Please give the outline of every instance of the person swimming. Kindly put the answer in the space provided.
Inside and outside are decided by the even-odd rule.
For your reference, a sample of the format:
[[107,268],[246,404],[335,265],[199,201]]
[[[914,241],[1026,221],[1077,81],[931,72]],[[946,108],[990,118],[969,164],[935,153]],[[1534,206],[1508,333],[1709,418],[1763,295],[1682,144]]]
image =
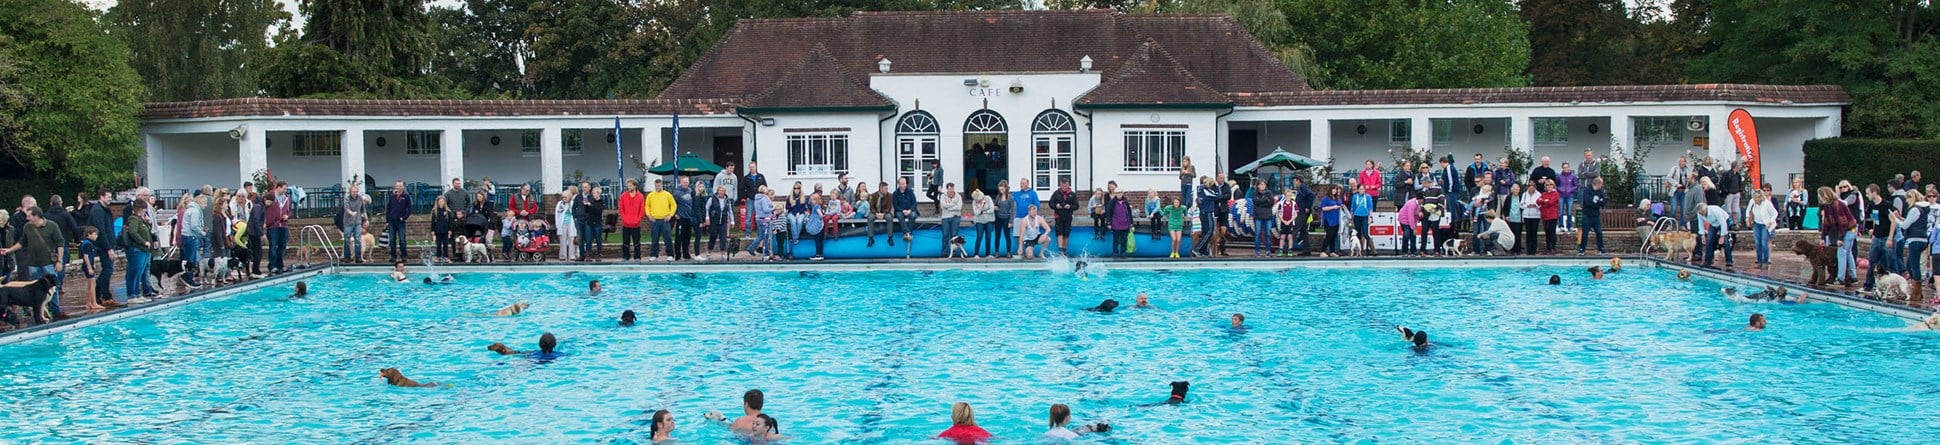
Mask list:
[[293,293],[287,298],[295,299],[307,297],[307,282],[299,281],[295,284]]
[[1766,286],[1762,291],[1748,295],[1741,295],[1737,289],[1728,287],[1721,288],[1721,293],[1731,301],[1740,302],[1778,302],[1788,304],[1802,303],[1807,295],[1801,294],[1795,298],[1788,298],[1789,291],[1785,288],[1776,286]]
[[[408,276],[405,270],[405,263],[401,261],[397,261],[389,275],[392,280],[400,283],[409,281]],[[429,278],[427,278],[428,283]]]
[[1622,261],[1620,257],[1612,257],[1610,261],[1610,265],[1607,271],[1611,273],[1620,272],[1622,268]]
[[418,382],[406,377],[396,368],[384,368],[380,370],[380,375],[385,379],[387,384],[400,387],[434,387],[439,385],[433,382]]
[[1604,273],[1603,269],[1599,266],[1592,266],[1585,270],[1590,274],[1592,280],[1602,280],[1604,277]]
[[1418,331],[1412,330],[1404,326],[1396,326],[1396,330],[1400,332],[1404,340],[1410,343],[1412,348],[1418,351],[1425,350],[1430,346],[1427,331]]
[[1561,285],[1561,277],[1558,275],[1551,275],[1548,280],[1548,284],[1553,286],[1554,285]]
[[1747,329],[1751,331],[1763,331],[1767,325],[1766,317],[1761,313],[1755,313],[1750,316]]
[[1135,300],[1135,308],[1146,309],[1156,308],[1150,304],[1146,293],[1141,292],[1136,295]]
[[1106,299],[1097,306],[1086,310],[1090,311],[1104,313],[1110,313],[1120,305],[1115,299]]
[[763,413],[755,415],[754,423],[754,433],[747,438],[753,443],[775,443],[786,439],[779,431],[778,421],[768,414]]
[[636,322],[636,315],[634,311],[630,310],[625,310],[621,315],[619,321],[619,326],[626,327],[634,326]]
[[671,441],[671,433],[674,429],[674,419],[669,410],[662,409],[655,412],[651,418],[651,422],[649,427],[650,439],[651,443],[663,443]]
[[486,314],[477,314],[481,316],[504,317],[518,315],[524,312],[529,306],[529,304],[524,302],[518,302],[500,309],[494,313]]
[[600,280],[591,280],[589,283],[589,288],[588,295],[599,295],[602,291],[602,286]]
[[1679,270],[1676,276],[1678,280],[1683,281],[1690,281],[1692,276],[1691,272],[1687,269],[1685,270]]
[[556,337],[550,331],[542,334],[538,342],[539,350],[531,353],[534,359],[543,362],[548,362],[561,356],[563,354],[556,352],[557,342]]
[[1230,327],[1236,330],[1241,329],[1245,329],[1244,322],[1245,318],[1243,314],[1235,313],[1230,318]]
[[522,354],[525,352],[511,349],[510,347],[502,343],[495,342],[487,347],[488,351],[494,352],[500,355],[513,355]]

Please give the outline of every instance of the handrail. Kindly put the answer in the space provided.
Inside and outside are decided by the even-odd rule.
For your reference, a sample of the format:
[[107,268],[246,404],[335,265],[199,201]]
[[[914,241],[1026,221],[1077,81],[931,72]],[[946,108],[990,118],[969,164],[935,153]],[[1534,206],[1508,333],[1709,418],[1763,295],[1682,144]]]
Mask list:
[[328,242],[329,235],[326,229],[319,225],[310,225],[300,228],[299,237],[305,247],[302,251],[305,266],[313,264],[310,255],[314,250],[321,250],[327,254],[333,264],[341,261],[341,256],[334,246]]
[[1651,241],[1656,238],[1656,234],[1663,232],[1667,228],[1675,227],[1678,222],[1676,219],[1669,217],[1660,217],[1652,223],[1650,232],[1645,234],[1644,238],[1640,243],[1640,250],[1639,255],[1643,257],[1647,257],[1651,245]]

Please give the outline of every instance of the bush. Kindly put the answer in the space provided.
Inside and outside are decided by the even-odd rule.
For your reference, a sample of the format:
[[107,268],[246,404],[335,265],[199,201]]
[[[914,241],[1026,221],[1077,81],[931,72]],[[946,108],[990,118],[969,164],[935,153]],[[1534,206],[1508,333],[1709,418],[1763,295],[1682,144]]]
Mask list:
[[[1917,170],[1923,172],[1923,180],[1930,183],[1940,178],[1940,149],[1940,140],[1837,138],[1806,141],[1803,146],[1805,183],[1810,190],[1837,184],[1841,180],[1849,180],[1862,190],[1868,184],[1884,184],[1896,174],[1903,174]],[[1782,184],[1773,184],[1780,189]]]

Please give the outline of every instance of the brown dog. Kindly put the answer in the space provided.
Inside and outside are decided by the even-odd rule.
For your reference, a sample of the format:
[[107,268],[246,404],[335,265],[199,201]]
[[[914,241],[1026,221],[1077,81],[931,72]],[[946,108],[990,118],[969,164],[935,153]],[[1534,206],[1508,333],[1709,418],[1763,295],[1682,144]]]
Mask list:
[[1822,286],[1827,284],[1836,276],[1835,269],[1837,265],[1837,249],[1821,245],[1813,240],[1796,240],[1792,248],[1793,252],[1805,257],[1810,264],[1811,274],[1807,284],[1815,286]]
[[385,378],[386,382],[392,386],[407,387],[431,387],[438,385],[431,382],[420,383],[406,377],[396,368],[384,368],[380,370],[380,375]]
[[1666,254],[1664,259],[1668,261],[1680,250],[1688,255],[1694,251],[1697,244],[1697,235],[1691,232],[1681,231],[1667,231],[1651,235],[1651,243],[1664,249]]

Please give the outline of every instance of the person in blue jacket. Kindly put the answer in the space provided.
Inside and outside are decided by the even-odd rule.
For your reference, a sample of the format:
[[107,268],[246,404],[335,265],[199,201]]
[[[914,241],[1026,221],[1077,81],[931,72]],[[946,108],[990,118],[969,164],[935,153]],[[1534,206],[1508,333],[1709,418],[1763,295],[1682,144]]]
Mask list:
[[[1012,226],[1016,232],[1016,238],[1018,246],[1023,246],[1026,241],[1024,223],[1032,208],[1039,207],[1040,203],[1039,195],[1032,187],[1028,178],[1020,178],[1018,190],[1012,193],[1012,201],[1014,208]],[[1013,258],[1020,257],[1014,254]]]
[[898,229],[906,241],[910,239],[915,225],[915,220],[918,214],[916,195],[910,187],[908,177],[898,177],[897,190],[893,195],[894,214],[891,218],[897,221],[899,225]]

